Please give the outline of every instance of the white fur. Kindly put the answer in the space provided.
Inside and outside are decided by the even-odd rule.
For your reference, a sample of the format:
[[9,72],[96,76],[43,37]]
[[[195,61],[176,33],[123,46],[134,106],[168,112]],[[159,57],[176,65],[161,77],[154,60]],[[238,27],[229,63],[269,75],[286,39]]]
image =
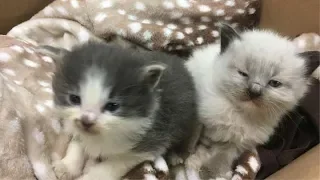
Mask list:
[[[209,45],[196,51],[186,64],[195,81],[197,93],[199,100],[198,104],[200,120],[205,125],[204,137],[211,139],[213,142],[211,149],[206,149],[199,146],[195,154],[191,155],[186,161],[186,166],[198,169],[209,160],[214,164],[217,162],[222,167],[215,167],[215,175],[222,177],[227,172],[231,170],[231,164],[245,149],[254,150],[256,145],[265,143],[273,133],[281,118],[286,112],[294,107],[307,90],[306,79],[304,76],[305,69],[303,59],[297,56],[297,52],[294,46],[290,41],[271,32],[265,31],[249,31],[241,34],[241,40],[234,40],[223,54],[220,54],[220,45],[216,44]],[[264,95],[263,104],[266,108],[260,108],[251,102],[244,102],[239,100],[237,95],[241,93],[241,89],[222,87],[230,80],[242,83],[243,77],[238,73],[237,68],[246,71],[244,62],[251,58],[251,63],[255,63],[257,68],[256,77],[260,77],[259,73],[264,74],[275,74],[276,69],[269,69],[275,65],[279,71],[276,75],[270,78],[283,82],[283,87],[267,89]],[[273,103],[281,104],[280,108],[271,107]]]

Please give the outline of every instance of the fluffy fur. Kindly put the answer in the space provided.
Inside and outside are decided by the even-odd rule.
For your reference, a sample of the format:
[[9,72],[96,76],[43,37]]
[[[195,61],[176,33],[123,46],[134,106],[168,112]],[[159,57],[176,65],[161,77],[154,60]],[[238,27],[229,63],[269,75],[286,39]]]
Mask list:
[[252,31],[247,31],[239,34],[228,25],[222,25],[221,32],[221,44],[213,44],[196,51],[187,63],[187,66],[193,77],[196,85],[197,94],[199,98],[198,109],[200,120],[204,125],[205,129],[195,153],[187,158],[186,162],[187,172],[189,179],[199,178],[196,172],[202,167],[208,169],[211,177],[224,177],[231,169],[233,161],[239,157],[245,150],[255,151],[255,147],[259,144],[265,143],[273,133],[280,120],[283,115],[297,105],[299,101],[307,91],[309,71],[307,67],[308,62],[303,56],[299,55],[291,41],[272,32],[256,30]]
[[55,169],[62,175],[69,173],[74,177],[79,176],[83,167],[83,160],[78,160],[88,155],[93,158],[102,157],[106,160],[90,168],[87,173],[80,177],[81,180],[100,179],[118,180],[136,165],[146,160],[154,160],[169,149],[181,145],[184,139],[189,136],[196,118],[196,108],[195,91],[192,80],[183,64],[183,61],[176,57],[154,52],[137,52],[99,43],[90,43],[78,47],[70,52],[65,52],[61,61],[57,62],[57,69],[53,81],[54,99],[59,113],[63,120],[65,130],[73,135],[74,139],[69,146],[66,157],[56,163]]

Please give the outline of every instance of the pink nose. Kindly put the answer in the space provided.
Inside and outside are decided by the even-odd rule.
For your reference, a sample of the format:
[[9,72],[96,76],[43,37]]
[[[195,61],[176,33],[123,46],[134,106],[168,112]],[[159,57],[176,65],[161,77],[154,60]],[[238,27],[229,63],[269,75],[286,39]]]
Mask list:
[[85,112],[80,118],[81,123],[84,128],[88,129],[94,125],[96,121],[97,117],[94,113],[90,112]]

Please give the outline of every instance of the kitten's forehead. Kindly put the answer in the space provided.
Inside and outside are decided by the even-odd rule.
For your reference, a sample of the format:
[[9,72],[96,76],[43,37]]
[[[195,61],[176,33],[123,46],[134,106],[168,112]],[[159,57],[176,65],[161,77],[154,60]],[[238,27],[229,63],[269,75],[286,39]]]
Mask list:
[[249,31],[251,32],[246,32],[241,35],[241,40],[236,40],[231,46],[230,51],[235,55],[233,58],[235,63],[243,68],[254,71],[264,74],[264,73],[272,75],[292,69],[298,70],[298,69],[302,70],[304,67],[304,63],[303,59],[297,56],[298,53],[296,48],[292,42],[285,38],[271,32],[267,31]]
[[94,106],[99,106],[106,101],[110,93],[110,88],[106,83],[107,79],[106,72],[100,71],[102,70],[94,66],[88,69],[87,69],[79,85],[80,86],[79,93],[82,99],[82,105],[91,107]]

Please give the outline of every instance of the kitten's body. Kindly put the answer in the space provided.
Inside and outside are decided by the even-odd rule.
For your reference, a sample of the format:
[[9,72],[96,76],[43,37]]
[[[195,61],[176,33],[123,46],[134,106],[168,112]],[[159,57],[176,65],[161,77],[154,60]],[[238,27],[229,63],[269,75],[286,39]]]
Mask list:
[[[256,31],[249,31],[239,35],[226,25],[222,31],[222,45],[210,45],[194,52],[193,56],[187,61],[187,66],[194,79],[198,97],[198,110],[200,122],[204,124],[204,131],[200,139],[200,143],[195,153],[186,160],[187,173],[189,179],[195,179],[199,178],[196,171],[203,167],[209,171],[210,177],[226,177],[227,173],[231,170],[232,164],[245,150],[255,151],[256,146],[260,144],[266,143],[283,115],[294,107],[303,96],[307,89],[307,71],[306,64],[303,58],[298,56],[292,43],[286,39],[270,32]],[[256,85],[261,93],[257,98],[249,98],[248,89],[257,88]],[[268,84],[272,80],[276,80],[284,84],[279,87],[272,87]],[[248,173],[241,167],[237,167],[241,173]],[[255,167],[253,171],[257,171],[259,167]]]
[[[93,179],[97,180],[101,179],[118,180],[137,164],[147,160],[154,160],[165,153],[168,149],[181,146],[192,130],[193,124],[196,118],[196,109],[195,92],[192,80],[183,64],[183,61],[173,56],[169,56],[155,52],[136,52],[102,44],[91,43],[79,47],[65,55],[54,76],[53,85],[55,101],[59,112],[64,120],[65,129],[75,137],[69,146],[66,157],[56,164],[56,170],[61,171],[66,170],[75,177],[79,175],[83,167],[83,160],[74,161],[87,154],[92,158],[102,157],[106,160],[91,167],[80,179]],[[90,121],[95,123],[88,130],[85,123],[92,117],[96,117]],[[81,103],[75,105],[69,102],[77,100],[81,97]],[[113,104],[119,104],[119,108],[114,111],[110,108],[116,106]],[[110,109],[102,111],[106,106]]]

